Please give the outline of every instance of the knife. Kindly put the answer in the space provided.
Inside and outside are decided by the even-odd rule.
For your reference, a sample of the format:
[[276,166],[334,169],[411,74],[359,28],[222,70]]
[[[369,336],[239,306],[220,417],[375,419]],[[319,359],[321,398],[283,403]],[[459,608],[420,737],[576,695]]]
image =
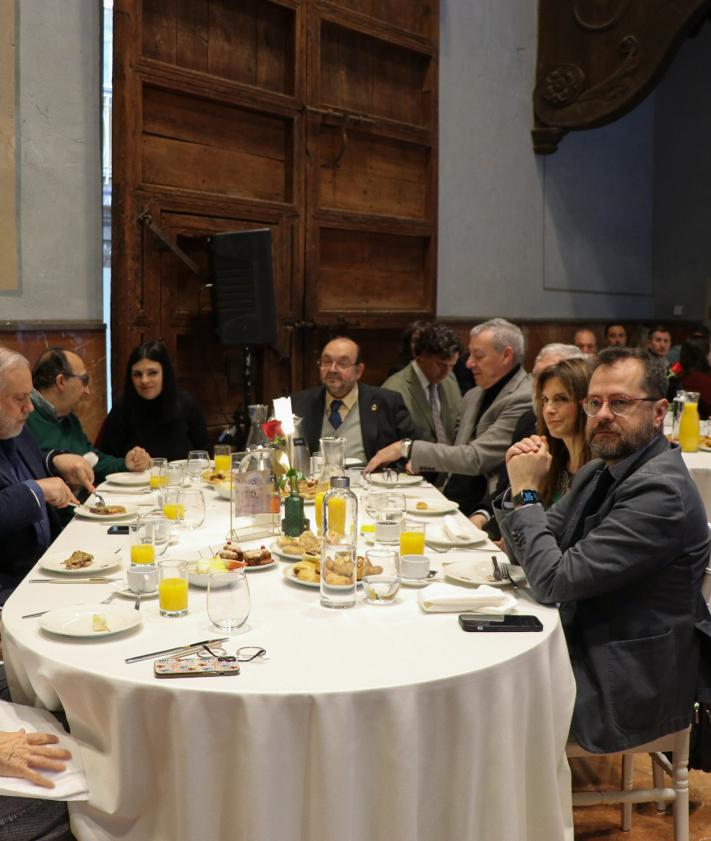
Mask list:
[[220,638],[218,639],[206,640],[190,644],[153,652],[132,657],[126,658],[124,662],[128,664],[159,657],[180,652],[185,653],[193,649],[198,650],[205,645],[215,645],[226,641],[230,638]]
[[29,579],[27,583],[63,583],[67,584],[86,583],[110,583],[120,581],[120,578],[98,577],[78,578],[51,578]]

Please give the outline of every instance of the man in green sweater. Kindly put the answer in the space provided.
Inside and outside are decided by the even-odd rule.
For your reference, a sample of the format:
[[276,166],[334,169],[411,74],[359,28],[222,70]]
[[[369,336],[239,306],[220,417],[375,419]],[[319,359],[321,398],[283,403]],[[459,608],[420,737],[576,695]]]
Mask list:
[[143,448],[135,447],[122,458],[105,454],[96,449],[88,439],[77,416],[73,410],[85,394],[89,393],[89,376],[82,360],[77,354],[57,348],[49,348],[39,359],[32,372],[34,389],[31,396],[34,410],[27,419],[27,423],[43,450],[61,449],[86,457],[94,469],[96,485],[102,482],[109,473],[146,470],[150,465],[150,456]]

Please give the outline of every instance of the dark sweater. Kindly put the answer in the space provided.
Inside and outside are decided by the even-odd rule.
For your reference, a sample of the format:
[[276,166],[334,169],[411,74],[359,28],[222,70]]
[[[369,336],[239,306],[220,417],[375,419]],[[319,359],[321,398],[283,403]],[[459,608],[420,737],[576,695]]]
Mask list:
[[153,457],[162,457],[173,460],[186,458],[190,450],[208,450],[208,438],[205,422],[199,406],[188,394],[180,392],[176,411],[164,413],[160,397],[153,401],[142,401],[139,412],[134,414],[128,411],[123,400],[116,401],[108,415],[97,444],[104,452],[117,455],[125,453],[136,445],[142,447]]

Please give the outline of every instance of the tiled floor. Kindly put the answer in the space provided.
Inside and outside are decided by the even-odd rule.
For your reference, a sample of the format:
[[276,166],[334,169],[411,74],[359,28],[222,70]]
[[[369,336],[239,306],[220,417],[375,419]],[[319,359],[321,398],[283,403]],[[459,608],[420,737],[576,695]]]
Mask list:
[[[620,806],[579,807],[574,810],[575,841],[662,841],[673,841],[673,826],[670,806],[667,814],[657,813],[654,804],[633,805],[632,829],[628,833],[621,830]],[[690,787],[690,841],[711,841],[711,774],[691,770],[689,779]],[[601,757],[592,759],[579,759],[571,761],[574,790],[609,788],[618,787],[620,774],[620,760],[616,758]],[[652,787],[651,760],[639,755],[635,760],[635,786]]]

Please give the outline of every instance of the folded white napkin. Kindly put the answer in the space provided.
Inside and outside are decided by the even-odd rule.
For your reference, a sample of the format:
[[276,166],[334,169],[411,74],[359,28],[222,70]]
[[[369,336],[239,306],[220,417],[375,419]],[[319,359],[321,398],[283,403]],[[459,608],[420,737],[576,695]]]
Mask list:
[[88,785],[82,763],[78,744],[70,735],[66,733],[57,720],[48,712],[22,705],[0,702],[0,730],[8,732],[19,731],[22,727],[27,731],[54,733],[59,739],[58,747],[69,749],[73,757],[66,762],[66,769],[61,772],[56,772],[39,769],[42,774],[50,778],[55,784],[55,788],[49,789],[35,785],[21,778],[0,777],[0,794],[6,795],[59,800],[88,800]]
[[482,585],[475,589],[467,589],[444,582],[436,582],[418,593],[418,601],[421,608],[427,612],[460,612],[465,611],[495,613],[507,613],[517,606],[518,601],[514,596],[499,589],[486,585]]
[[454,543],[462,543],[467,544],[476,541],[486,539],[487,535],[468,520],[464,520],[454,515],[446,515],[443,520],[443,532],[446,537]]

